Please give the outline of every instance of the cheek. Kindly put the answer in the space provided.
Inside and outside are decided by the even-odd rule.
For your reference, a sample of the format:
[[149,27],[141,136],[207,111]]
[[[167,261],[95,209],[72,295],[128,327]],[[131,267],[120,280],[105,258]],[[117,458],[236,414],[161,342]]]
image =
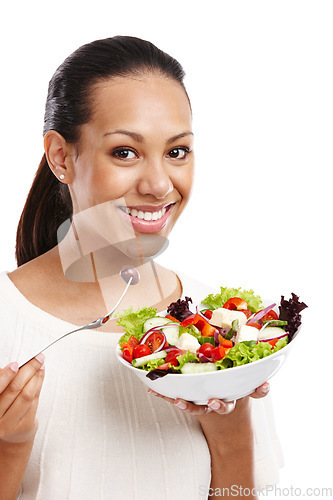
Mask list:
[[[89,174],[88,174],[81,180],[80,185],[82,188],[80,194],[81,201],[86,203],[90,206],[121,198],[129,191],[132,189],[134,184],[133,177],[128,171],[124,170],[115,172],[114,169],[107,169],[91,170]],[[85,196],[85,200],[81,199]]]
[[181,195],[184,201],[188,201],[192,188],[194,177],[194,169],[193,165],[189,165],[184,169],[178,169],[180,170],[174,174],[173,179],[173,184],[175,188]]

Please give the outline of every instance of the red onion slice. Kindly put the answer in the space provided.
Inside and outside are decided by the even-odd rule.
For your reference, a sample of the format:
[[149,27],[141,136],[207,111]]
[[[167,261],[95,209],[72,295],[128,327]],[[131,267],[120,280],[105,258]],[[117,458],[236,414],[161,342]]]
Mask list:
[[203,354],[199,352],[200,353],[197,353],[198,358],[201,363],[212,362],[212,358],[209,358]]
[[281,334],[275,337],[260,339],[258,339],[258,342],[267,342],[272,340],[276,340],[288,336],[288,332],[285,332],[285,334]]
[[265,316],[265,314],[269,312],[271,310],[277,305],[275,303],[271,305],[266,307],[266,308],[260,311],[253,316],[248,319],[247,324],[250,320],[251,322],[256,321],[260,319]]
[[158,352],[162,350],[163,349],[166,342],[166,337],[164,333],[156,328],[152,328],[154,329],[151,329],[144,335],[139,343],[140,344],[144,344],[150,335],[155,331],[163,336],[163,340],[160,346],[154,351],[152,352]]
[[178,352],[179,348],[178,347],[172,346],[167,346],[169,347],[165,347],[164,350],[167,352],[171,352],[169,351],[177,350]]

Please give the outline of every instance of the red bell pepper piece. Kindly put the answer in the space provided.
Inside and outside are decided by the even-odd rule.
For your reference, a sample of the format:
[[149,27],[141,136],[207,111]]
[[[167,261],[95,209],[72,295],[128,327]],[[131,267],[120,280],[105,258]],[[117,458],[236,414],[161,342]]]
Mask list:
[[185,327],[190,325],[195,324],[195,319],[197,315],[196,314],[192,314],[187,317],[180,323],[181,325],[181,326]]
[[157,369],[166,370],[172,367],[171,364],[172,363],[165,363],[157,367]]
[[213,314],[212,310],[207,309],[204,313],[204,315],[207,319],[211,319]]
[[133,348],[128,346],[123,349],[123,354],[122,354],[124,359],[130,363],[132,363],[133,359]]
[[180,321],[171,315],[166,315],[165,317],[168,319],[172,320],[172,321],[180,323]]
[[214,348],[211,353],[211,355],[213,362],[219,361],[219,360],[223,359],[226,354],[224,347],[220,346],[215,348]]
[[131,347],[132,349],[137,345],[139,344],[139,340],[133,335],[131,335],[128,341],[124,343],[121,344],[121,348],[123,349],[127,347]]
[[185,327],[191,325],[193,325],[197,327],[201,332],[202,336],[208,337],[210,336],[214,336],[215,332],[217,331],[216,328],[211,325],[204,317],[199,314],[192,314],[186,318],[181,322],[181,326]]
[[207,337],[213,337],[217,331],[218,330],[209,323],[207,321],[206,323],[202,329],[201,332],[202,336]]
[[267,342],[271,345],[271,349],[273,349],[275,346],[278,340],[277,338],[275,339],[273,339]]
[[226,348],[227,349],[231,348],[233,347],[233,343],[232,341],[227,339],[223,339],[222,342],[222,347]]

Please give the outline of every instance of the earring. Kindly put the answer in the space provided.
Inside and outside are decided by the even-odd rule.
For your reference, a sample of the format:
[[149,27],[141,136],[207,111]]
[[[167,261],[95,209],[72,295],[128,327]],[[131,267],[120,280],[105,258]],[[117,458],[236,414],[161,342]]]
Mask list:
[[60,174],[59,177],[62,181],[65,177],[65,175],[64,174]]

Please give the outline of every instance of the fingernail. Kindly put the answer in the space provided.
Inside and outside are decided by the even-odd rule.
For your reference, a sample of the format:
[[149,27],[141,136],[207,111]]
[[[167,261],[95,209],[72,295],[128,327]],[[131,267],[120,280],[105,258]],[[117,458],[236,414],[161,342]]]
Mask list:
[[180,409],[183,410],[185,410],[187,406],[184,402],[180,401],[176,402],[175,401],[175,406]]
[[216,410],[220,409],[221,405],[220,403],[216,401],[211,401],[213,402],[208,403],[209,408],[213,409],[211,410]]
[[151,389],[148,389],[148,393],[152,395],[157,395],[157,393]]
[[9,365],[10,370],[11,370],[15,373],[19,372],[18,371],[18,363],[16,362],[14,362]]
[[43,363],[45,359],[45,357],[43,353],[39,353],[36,357],[35,355],[35,359],[40,363],[43,364]]
[[264,394],[267,394],[268,393],[270,388],[269,384],[264,384],[261,389]]
[[41,365],[39,370],[45,370],[45,364],[44,363]]

